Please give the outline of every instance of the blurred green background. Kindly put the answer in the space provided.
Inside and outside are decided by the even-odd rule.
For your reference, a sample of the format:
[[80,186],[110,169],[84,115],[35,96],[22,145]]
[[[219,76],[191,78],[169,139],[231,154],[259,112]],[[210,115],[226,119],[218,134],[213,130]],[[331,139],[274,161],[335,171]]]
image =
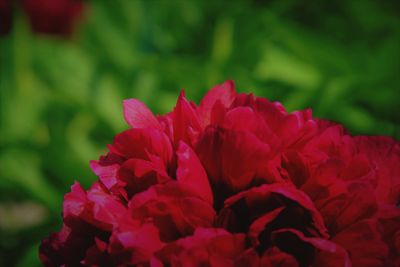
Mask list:
[[16,11],[13,30],[10,34],[0,39],[0,266],[40,266],[37,254],[39,241],[60,226],[62,197],[75,179],[87,187],[96,179],[89,169],[88,162],[103,153],[115,134],[127,128],[122,115],[122,99],[137,98],[148,104],[155,113],[164,113],[172,109],[181,89],[185,88],[188,98],[198,101],[210,87],[227,79],[235,79],[238,90],[280,101],[291,111],[308,107],[313,108],[315,116],[334,120],[344,124],[355,134],[388,135],[400,140],[400,22],[400,1],[307,1],[281,0],[271,1],[143,0],[124,0],[102,1],[87,1],[84,17],[71,38],[63,38],[33,34],[23,13]]

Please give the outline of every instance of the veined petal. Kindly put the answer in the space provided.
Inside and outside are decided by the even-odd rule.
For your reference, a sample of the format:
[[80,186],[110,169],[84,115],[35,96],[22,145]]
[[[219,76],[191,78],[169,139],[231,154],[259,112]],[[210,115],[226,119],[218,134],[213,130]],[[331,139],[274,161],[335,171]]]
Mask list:
[[133,128],[147,128],[160,129],[161,131],[161,126],[156,118],[153,114],[147,107],[144,103],[136,99],[128,99],[123,101],[124,117],[127,123]]

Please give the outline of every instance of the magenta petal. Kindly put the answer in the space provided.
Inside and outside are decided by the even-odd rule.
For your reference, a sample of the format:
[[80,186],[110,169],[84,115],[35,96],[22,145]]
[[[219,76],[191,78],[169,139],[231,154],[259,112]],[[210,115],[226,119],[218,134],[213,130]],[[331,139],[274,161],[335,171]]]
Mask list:
[[93,172],[98,176],[101,181],[106,187],[106,188],[110,190],[113,186],[117,184],[117,173],[120,167],[119,164],[115,164],[103,166],[99,161],[93,161],[93,159],[90,163],[90,166]]
[[199,117],[194,107],[188,101],[185,97],[183,90],[179,97],[175,107],[172,114],[173,122],[173,141],[176,148],[181,140],[191,145],[196,142],[195,138],[197,137],[198,133],[201,129]]
[[257,246],[259,243],[258,238],[260,233],[264,230],[267,225],[277,218],[277,217],[281,212],[281,211],[285,209],[284,207],[280,207],[280,208],[275,209],[272,211],[265,214],[257,219],[251,224],[249,229],[248,232],[248,236],[254,246]]
[[145,104],[136,99],[129,99],[123,101],[124,112],[124,116],[126,121],[131,127],[136,128],[148,128],[161,129],[161,126],[153,114],[147,107]]
[[64,218],[71,215],[74,216],[78,216],[84,212],[85,206],[87,200],[86,193],[79,183],[75,182],[71,187],[71,192],[66,194],[64,197],[63,210],[63,214]]
[[270,155],[270,147],[266,144],[261,142],[254,134],[243,131],[232,131],[218,127],[208,127],[199,141],[196,147],[196,151],[205,168],[208,173],[213,184],[222,185],[227,189],[236,192],[247,188],[251,186],[253,180],[268,160]]
[[132,213],[133,218],[140,221],[146,221],[151,220],[158,227],[162,241],[169,241],[174,240],[181,235],[191,234],[197,227],[211,227],[215,217],[215,212],[213,208],[210,204],[193,193],[177,181],[171,181],[166,183],[152,186],[146,191],[136,194],[129,203],[129,207]]
[[170,161],[172,156],[172,150],[171,143],[167,136],[162,132],[158,130],[154,129],[131,129],[123,132],[115,136],[114,142],[110,147],[111,152],[112,152],[127,159],[130,158],[136,158],[148,160],[149,158],[149,154],[153,154],[158,156],[163,159],[166,163]]
[[375,191],[376,196],[379,202],[388,203],[396,205],[400,202],[400,144],[393,139],[388,137],[372,136],[359,136],[354,138],[357,144],[357,148],[368,158],[374,163],[375,175],[374,179]]
[[178,160],[177,179],[179,183],[185,186],[193,192],[212,205],[213,203],[213,197],[210,185],[208,179],[207,175],[197,156],[194,152],[188,145],[181,141],[177,152]]
[[228,80],[221,85],[218,85],[214,87],[205,95],[200,104],[199,109],[199,114],[201,115],[203,127],[209,124],[211,120],[211,114],[214,106],[218,101],[223,107],[227,108],[231,105],[236,95],[234,82],[232,80]]
[[98,221],[100,223],[111,225],[114,227],[117,227],[120,219],[124,217],[127,212],[127,208],[117,199],[108,194],[99,186],[94,186],[87,192],[87,198],[92,208],[93,216],[94,220]]

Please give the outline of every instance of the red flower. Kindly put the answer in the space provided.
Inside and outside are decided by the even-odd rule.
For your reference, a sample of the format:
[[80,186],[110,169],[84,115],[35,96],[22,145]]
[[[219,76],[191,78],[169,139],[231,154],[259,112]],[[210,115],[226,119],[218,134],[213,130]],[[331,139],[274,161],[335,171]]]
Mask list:
[[397,206],[400,201],[400,144],[391,138],[352,136],[341,126],[331,122],[314,119],[310,110],[287,113],[280,103],[235,92],[233,82],[229,81],[213,88],[198,105],[190,102],[181,94],[173,111],[166,115],[157,117],[142,103],[133,99],[124,101],[124,117],[132,128],[116,136],[107,154],[90,163],[99,180],[86,192],[76,183],[65,197],[63,215],[63,229],[43,241],[40,250],[41,261],[47,266],[165,266],[363,266],[398,266],[400,262],[400,210]]
[[73,32],[76,21],[81,16],[84,6],[82,0],[23,0],[23,8],[29,20],[31,27],[34,32],[41,33],[59,35],[68,36]]
[[84,7],[84,4],[82,0],[23,0],[19,1],[13,0],[0,0],[0,16],[1,20],[0,27],[0,35],[4,35],[8,34],[12,27],[13,13],[13,7],[21,7],[24,11],[27,17],[33,32],[53,35],[68,36],[72,34],[77,22],[82,15]]
[[9,33],[12,27],[12,20],[13,4],[11,0],[0,0],[0,36],[3,35],[5,35]]

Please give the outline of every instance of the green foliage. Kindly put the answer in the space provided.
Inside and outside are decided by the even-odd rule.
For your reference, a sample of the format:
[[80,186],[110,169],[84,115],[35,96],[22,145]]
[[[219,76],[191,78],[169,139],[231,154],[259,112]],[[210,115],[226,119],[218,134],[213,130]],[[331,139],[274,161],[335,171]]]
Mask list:
[[[59,228],[62,197],[75,179],[87,187],[95,180],[87,163],[105,152],[106,144],[112,142],[112,136],[128,127],[123,122],[121,102],[125,98],[138,98],[150,106],[155,113],[165,113],[173,107],[180,90],[184,87],[188,97],[197,100],[213,85],[230,78],[235,80],[239,91],[249,92],[281,102],[290,110],[312,107],[316,116],[344,123],[353,134],[389,135],[400,139],[399,101],[400,97],[400,34],[399,3],[384,1],[314,1],[310,4],[290,0],[278,1],[194,1],[132,0],[96,1],[89,1],[84,21],[74,37],[67,40],[32,34],[22,14],[16,17],[13,32],[0,40],[0,266],[38,266],[37,249],[40,239]],[[18,207],[15,214],[3,211],[11,204],[24,206],[27,202],[36,204],[47,212],[39,212],[39,221],[11,226],[5,222],[18,217]]]

